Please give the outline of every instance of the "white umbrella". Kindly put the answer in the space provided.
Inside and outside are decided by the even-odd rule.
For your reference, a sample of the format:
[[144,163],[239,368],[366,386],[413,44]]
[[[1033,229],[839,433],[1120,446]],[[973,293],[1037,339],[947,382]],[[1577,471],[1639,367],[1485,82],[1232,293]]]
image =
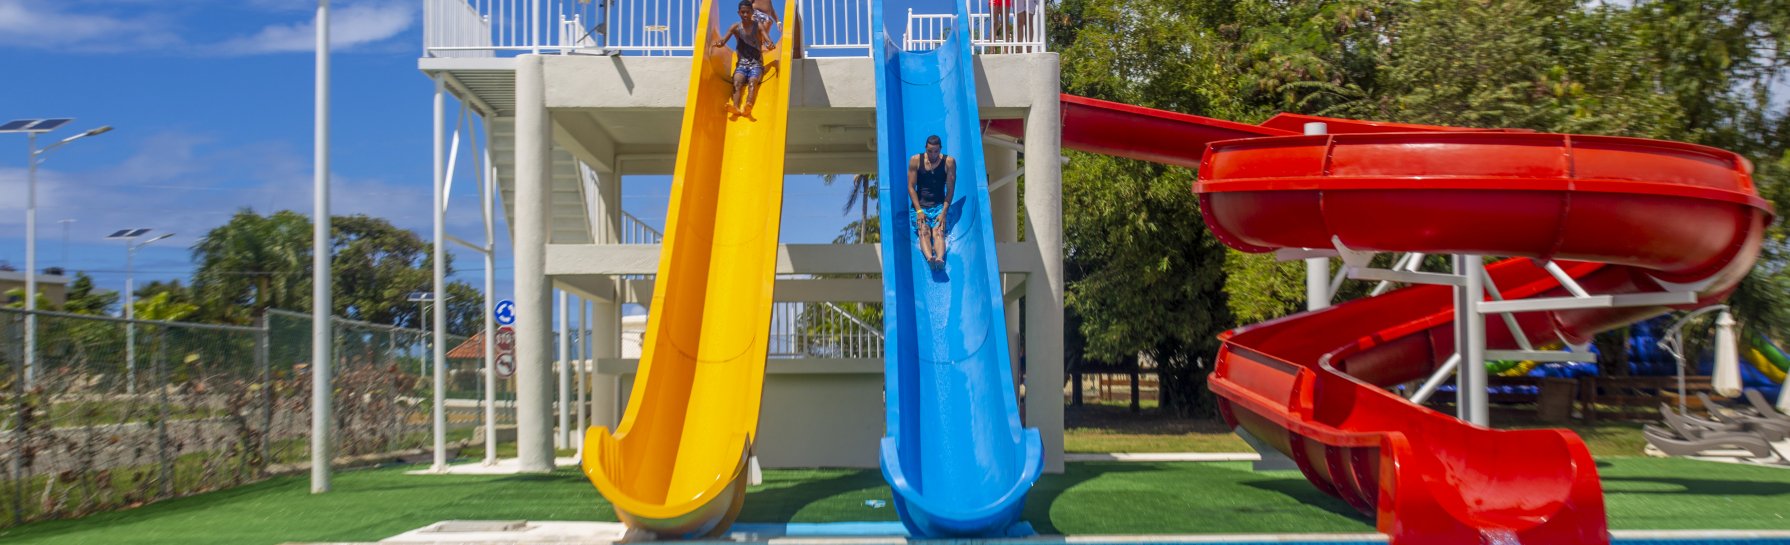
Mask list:
[[1724,397],[1735,397],[1741,394],[1742,386],[1740,378],[1739,361],[1736,338],[1734,330],[1735,322],[1725,309],[1719,314],[1716,322],[1717,330],[1713,385],[1715,392]]
[[1786,380],[1780,387],[1780,394],[1775,407],[1781,412],[1786,413],[1790,413],[1790,375],[1787,375]]

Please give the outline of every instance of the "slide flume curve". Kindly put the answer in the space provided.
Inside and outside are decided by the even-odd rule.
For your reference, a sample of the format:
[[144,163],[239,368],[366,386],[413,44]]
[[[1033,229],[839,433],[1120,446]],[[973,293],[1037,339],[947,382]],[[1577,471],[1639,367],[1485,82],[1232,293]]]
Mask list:
[[[582,469],[629,527],[672,538],[713,536],[725,531],[741,509],[746,487],[746,467],[757,429],[763,386],[781,209],[787,129],[792,28],[787,28],[773,58],[768,57],[752,118],[728,116],[723,106],[732,94],[733,51],[709,48],[709,39],[696,43],[658,274],[641,358],[625,414],[613,434],[604,427],[586,430]],[[728,10],[717,14],[713,0],[703,0],[697,27],[715,32],[717,20],[730,25],[733,3],[720,2]],[[792,13],[796,3],[790,1],[782,13]]]
[[[1569,295],[1537,261],[1552,260],[1593,295],[1692,292],[1701,306],[1724,298],[1751,268],[1772,210],[1751,185],[1751,164],[1734,153],[1702,146],[1640,139],[1404,125],[1283,114],[1257,127],[1064,95],[1064,147],[1198,168],[1197,192],[1205,222],[1226,245],[1252,253],[1284,248],[1330,248],[1335,239],[1356,250],[1510,256],[1487,267],[1487,277],[1505,299]],[[1210,383],[1228,423],[1251,433],[1293,459],[1312,484],[1371,516],[1394,543],[1609,543],[1607,523],[1597,468],[1581,438],[1566,430],[1501,431],[1482,428],[1416,405],[1385,388],[1426,377],[1454,352],[1454,296],[1449,286],[1416,286],[1227,332]],[[1670,307],[1637,306],[1517,313],[1519,328],[1529,339],[1586,342],[1596,333],[1658,315]],[[1484,321],[1488,348],[1515,349],[1513,333],[1499,318]],[[1310,120],[1327,123],[1330,135],[1300,136],[1291,132]],[[1178,154],[1161,142],[1181,143]]]
[[[907,52],[879,31],[873,44],[877,91],[878,164],[884,280],[886,355],[886,434],[881,443],[881,466],[902,521],[915,537],[999,537],[1013,532],[1027,493],[1043,470],[1042,441],[1036,429],[1021,427],[1010,358],[975,88],[975,76],[967,26],[956,25],[936,50]],[[915,217],[907,190],[907,158],[922,152],[928,135],[940,136],[944,153],[957,159],[955,202],[949,206],[945,265],[936,271],[924,261],[915,238]],[[883,29],[881,0],[872,5],[872,29]],[[957,21],[968,20],[963,2],[957,4]]]

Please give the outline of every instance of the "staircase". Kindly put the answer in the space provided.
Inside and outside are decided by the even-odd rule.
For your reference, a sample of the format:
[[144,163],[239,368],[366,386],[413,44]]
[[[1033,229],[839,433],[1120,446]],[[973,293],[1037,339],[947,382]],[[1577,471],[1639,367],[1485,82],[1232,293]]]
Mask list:
[[[592,229],[592,219],[585,206],[594,187],[584,181],[585,167],[569,151],[554,143],[551,153],[551,170],[550,231],[548,240],[549,244],[590,244],[595,242]],[[515,137],[514,118],[492,118],[489,123],[491,153],[501,194],[506,224],[513,238],[515,220],[514,194],[515,188]]]

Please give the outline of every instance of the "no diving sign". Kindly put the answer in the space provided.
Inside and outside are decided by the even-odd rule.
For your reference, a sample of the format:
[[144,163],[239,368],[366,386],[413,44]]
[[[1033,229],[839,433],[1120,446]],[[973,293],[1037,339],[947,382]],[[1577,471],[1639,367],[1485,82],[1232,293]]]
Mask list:
[[495,351],[494,369],[499,377],[508,378],[514,374],[516,367],[515,349],[516,337],[512,326],[504,326],[497,329],[494,337]]

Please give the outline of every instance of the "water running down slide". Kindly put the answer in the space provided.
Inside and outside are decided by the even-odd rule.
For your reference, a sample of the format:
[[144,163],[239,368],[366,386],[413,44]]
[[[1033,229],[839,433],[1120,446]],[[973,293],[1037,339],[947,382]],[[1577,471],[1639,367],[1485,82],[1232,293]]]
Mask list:
[[[873,46],[877,91],[878,163],[884,284],[886,434],[881,445],[881,467],[892,489],[898,514],[912,535],[919,537],[1000,537],[1014,531],[1026,494],[1043,471],[1042,443],[1038,430],[1021,427],[1006,333],[1000,276],[996,256],[968,30],[960,24],[936,51],[905,52],[883,33]],[[948,238],[945,266],[935,270],[922,258],[915,236],[915,218],[906,187],[908,158],[923,151],[928,135],[940,136],[945,154],[956,158],[957,180],[946,223]],[[872,3],[872,29],[883,29],[881,0]],[[957,21],[967,20],[964,3],[958,2]]]
[[[626,412],[613,435],[602,426],[587,429],[583,463],[584,473],[629,527],[668,537],[714,536],[726,530],[740,510],[746,486],[746,466],[757,428],[764,375],[781,208],[790,80],[781,68],[791,66],[791,31],[786,31],[773,59],[767,52],[764,77],[751,118],[728,116],[723,105],[732,94],[733,52],[699,41],[694,55],[663,247],[643,351]],[[731,25],[733,4],[703,1],[697,29]],[[783,13],[796,8],[792,0]]]
[[[1355,250],[1515,256],[1487,266],[1487,277],[1508,299],[1568,295],[1533,259],[1554,259],[1592,295],[1691,290],[1701,305],[1724,298],[1751,268],[1770,209],[1752,187],[1750,164],[1736,154],[1701,146],[1639,139],[1493,131],[1459,131],[1296,116],[1260,128],[1229,123],[1195,129],[1180,124],[1208,125],[1200,118],[1065,96],[1064,146],[1200,168],[1195,186],[1206,223],[1226,245],[1253,253],[1285,248],[1329,248],[1334,237]],[[1600,481],[1584,442],[1565,430],[1498,431],[1479,427],[1407,402],[1384,388],[1426,377],[1454,352],[1454,287],[1418,286],[1226,332],[1210,383],[1228,423],[1247,430],[1292,458],[1314,486],[1377,518],[1378,528],[1398,543],[1608,543]],[[1518,313],[1520,328],[1530,338],[1586,342],[1595,333],[1660,314],[1670,309],[1656,306]],[[1514,338],[1501,319],[1487,319],[1484,327],[1488,348],[1515,348]],[[1328,136],[1286,135],[1302,120],[1328,122]],[[1184,146],[1178,153],[1161,145],[1172,137]],[[1187,135],[1222,128],[1210,140]]]

